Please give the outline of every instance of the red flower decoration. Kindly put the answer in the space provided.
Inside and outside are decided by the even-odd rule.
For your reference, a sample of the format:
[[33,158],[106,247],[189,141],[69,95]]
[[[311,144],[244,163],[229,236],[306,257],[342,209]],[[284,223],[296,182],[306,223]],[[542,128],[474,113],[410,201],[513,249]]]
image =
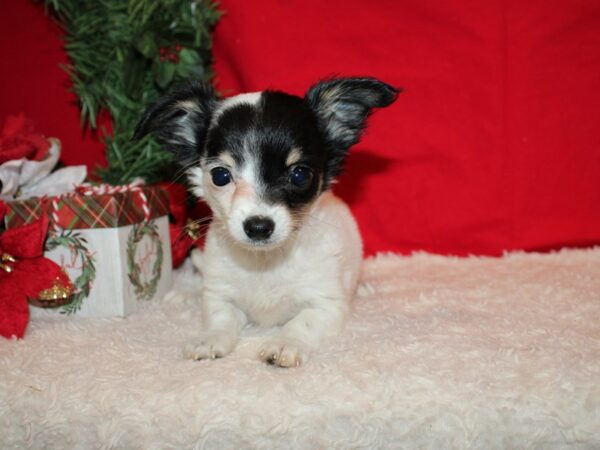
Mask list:
[[3,129],[0,135],[0,165],[8,161],[26,158],[30,160],[42,160],[47,154],[50,147],[49,141],[42,135],[33,131],[32,123],[27,120],[23,114],[16,116],[9,116],[5,121]]
[[[38,220],[30,224],[6,231],[0,235],[0,258],[2,262],[0,268],[0,335],[9,338],[13,336],[23,338],[29,319],[28,299],[38,299],[43,292],[58,286],[72,290],[72,283],[60,266],[43,256],[44,245],[49,223],[48,218],[44,215]],[[5,211],[4,204],[0,202],[0,221]]]

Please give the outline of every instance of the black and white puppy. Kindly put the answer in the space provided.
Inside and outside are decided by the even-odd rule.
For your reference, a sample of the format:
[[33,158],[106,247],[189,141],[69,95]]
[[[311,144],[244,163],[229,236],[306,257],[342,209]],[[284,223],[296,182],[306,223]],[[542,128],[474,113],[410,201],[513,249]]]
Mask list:
[[299,366],[329,336],[336,334],[342,326],[357,285],[362,255],[362,242],[355,222],[347,206],[330,192],[330,188],[336,176],[340,174],[348,149],[357,143],[373,108],[389,106],[395,99],[399,90],[372,78],[338,78],[323,81],[311,87],[303,98],[276,91],[242,94],[218,101],[211,86],[200,82],[189,82],[149,107],[135,131],[136,139],[151,133],[185,165],[194,193],[206,201],[214,214],[206,238],[202,270],[204,278],[203,293],[204,330],[198,340],[185,346],[184,356],[193,359],[222,358],[234,349],[242,328],[248,323],[279,328],[277,336],[266,341],[258,352],[260,360],[283,367]]

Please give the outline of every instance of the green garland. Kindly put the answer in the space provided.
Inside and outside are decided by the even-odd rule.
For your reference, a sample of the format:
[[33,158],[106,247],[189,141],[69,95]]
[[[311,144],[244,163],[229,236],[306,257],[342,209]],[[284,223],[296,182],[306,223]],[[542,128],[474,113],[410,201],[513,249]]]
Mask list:
[[73,283],[75,290],[72,301],[61,308],[61,313],[70,315],[78,311],[81,307],[83,300],[89,296],[92,286],[96,276],[95,259],[93,255],[87,248],[87,240],[78,233],[69,231],[59,235],[55,234],[50,234],[46,242],[46,251],[50,251],[60,246],[64,247],[75,253],[76,257],[81,259],[82,267],[81,274],[75,279]]
[[106,109],[112,120],[113,133],[105,135],[107,166],[98,171],[101,180],[114,184],[127,183],[140,176],[148,183],[168,179],[173,167],[169,153],[161,151],[157,143],[149,137],[133,143],[131,135],[145,107],[173,84],[190,77],[208,80],[212,77],[211,31],[221,15],[212,0],[45,0],[65,30],[66,49],[71,63],[67,68],[80,102],[82,122],[95,130],[99,113]]
[[[128,276],[134,288],[135,293],[138,299],[149,300],[153,298],[156,292],[161,275],[163,256],[163,248],[158,228],[154,221],[148,223],[144,222],[139,224],[134,225],[129,235],[127,245],[127,256]],[[136,249],[144,236],[148,236],[156,248],[156,259],[152,268],[152,278],[148,281],[143,281],[141,275],[141,267],[136,261]]]

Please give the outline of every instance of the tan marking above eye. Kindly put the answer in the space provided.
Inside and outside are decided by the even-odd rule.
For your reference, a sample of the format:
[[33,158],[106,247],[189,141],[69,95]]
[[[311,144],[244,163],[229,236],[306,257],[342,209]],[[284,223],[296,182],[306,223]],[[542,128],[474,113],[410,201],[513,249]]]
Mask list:
[[235,167],[235,161],[231,154],[227,151],[222,151],[218,156],[218,157],[223,163],[231,168]]
[[183,101],[179,101],[177,104],[178,107],[188,112],[196,112],[200,111],[200,107],[199,106],[196,102],[189,100],[185,100]]
[[300,160],[302,155],[301,152],[299,148],[293,148],[288,155],[286,161],[286,166],[290,166],[296,163]]

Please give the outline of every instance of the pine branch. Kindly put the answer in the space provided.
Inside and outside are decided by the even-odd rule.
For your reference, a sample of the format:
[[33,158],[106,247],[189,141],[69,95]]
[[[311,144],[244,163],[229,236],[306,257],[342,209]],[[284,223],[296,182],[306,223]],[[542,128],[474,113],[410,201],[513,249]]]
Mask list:
[[194,77],[209,80],[212,76],[211,63],[211,31],[221,15],[213,0],[45,0],[65,30],[65,47],[71,63],[64,68],[70,75],[74,91],[80,101],[82,124],[94,128],[98,127],[97,119],[101,110],[107,110],[113,122],[113,134],[104,136],[108,166],[99,170],[98,174],[104,181],[114,184],[126,183],[139,176],[150,182],[168,179],[173,167],[170,158],[150,137],[134,143],[130,138],[133,130],[145,107],[175,83],[189,77]]

